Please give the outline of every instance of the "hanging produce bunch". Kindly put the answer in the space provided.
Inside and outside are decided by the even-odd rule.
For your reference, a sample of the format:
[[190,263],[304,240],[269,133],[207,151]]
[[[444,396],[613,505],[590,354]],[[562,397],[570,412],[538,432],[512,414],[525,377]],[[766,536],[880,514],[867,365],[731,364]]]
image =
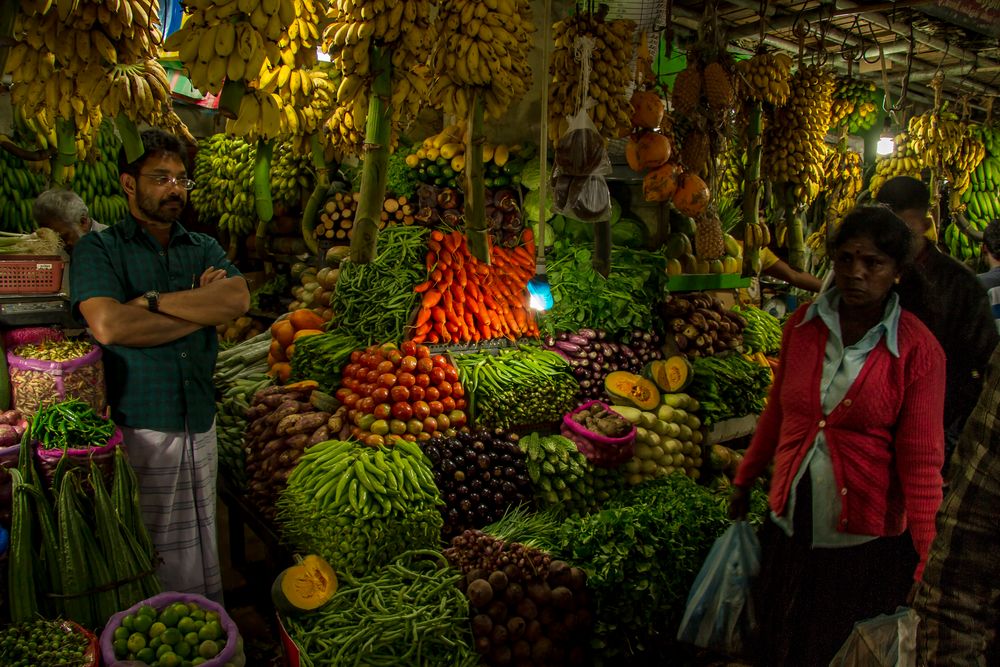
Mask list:
[[513,437],[480,429],[474,432],[461,432],[452,437],[436,437],[422,443],[422,450],[430,461],[436,485],[444,502],[440,509],[444,520],[442,536],[448,538],[471,528],[480,528],[501,518],[509,509],[531,501],[531,483],[525,464],[525,456]]
[[356,575],[389,563],[407,550],[433,548],[439,544],[442,519],[439,507],[441,500],[428,460],[416,444],[401,440],[391,447],[372,446],[333,439],[314,445],[302,456],[278,502],[279,518],[284,538],[301,552],[321,555],[336,571]]
[[6,232],[27,233],[34,231],[35,225],[32,210],[35,197],[46,188],[45,175],[29,168],[23,159],[0,148],[0,168],[5,176],[0,181],[0,229]]
[[208,224],[216,224],[220,230],[236,235],[246,235],[256,227],[257,217],[254,206],[253,183],[253,168],[257,149],[240,137],[231,137],[221,133],[212,135],[200,143],[195,159],[192,178],[198,186],[190,192],[190,200],[201,222]]
[[[972,227],[981,232],[993,219],[1000,219],[1000,131],[997,126],[983,125],[975,129],[985,148],[985,155],[973,172],[971,178],[971,186],[962,193],[960,201],[965,207],[965,215]],[[980,256],[980,244],[972,240],[960,230],[957,224],[952,220],[944,230],[944,239],[951,255],[963,261],[968,261]]]
[[774,107],[784,106],[791,94],[791,72],[793,61],[791,57],[784,53],[759,52],[749,59],[737,62],[735,66],[738,93],[742,96],[744,94],[752,100],[764,102]]
[[823,166],[827,151],[824,141],[829,124],[834,80],[828,71],[816,65],[800,66],[790,81],[791,93],[786,105],[776,109],[765,122],[764,142],[768,155],[765,165],[768,178],[775,183],[786,183],[791,186],[788,190],[789,202],[799,206],[809,205],[818,196],[823,180]]
[[[632,61],[634,53],[633,37],[637,26],[632,20],[606,20],[606,10],[595,12],[579,11],[553,25],[554,48],[549,69],[552,78],[549,87],[549,113],[548,126],[549,138],[554,145],[566,132],[569,127],[568,117],[573,116],[579,109],[580,101],[588,97],[596,102],[589,114],[600,135],[606,138],[624,137],[630,130],[631,105],[625,91],[631,86]],[[592,56],[591,65],[592,69],[586,90],[581,90],[581,67],[574,54],[580,43],[589,44]]]
[[87,205],[90,217],[105,224],[113,224],[123,219],[128,210],[127,203],[122,194],[117,165],[121,144],[110,121],[106,119],[100,124],[96,138],[97,158],[92,160],[88,158],[78,162],[74,170],[74,176],[69,186],[71,190],[79,195]]
[[313,171],[311,159],[307,156],[297,152],[289,141],[276,144],[274,151],[274,158],[271,164],[270,175],[271,192],[274,203],[289,212],[296,212],[302,209],[307,198],[312,192],[315,185],[315,175]]
[[828,150],[823,167],[823,185],[822,194],[824,205],[822,222],[819,228],[806,239],[814,260],[818,260],[826,257],[826,248],[828,235],[838,228],[841,221],[855,206],[858,197],[863,189],[864,179],[864,168],[862,156],[857,152],[848,149],[845,140],[841,140],[834,149]]
[[[171,108],[171,91],[165,71],[157,60],[161,38],[159,28],[159,2],[116,1],[112,2],[50,3],[23,5],[14,32],[17,42],[10,52],[5,68],[12,78],[11,101],[26,117],[41,120],[38,111],[46,108],[49,126],[53,128],[57,119],[71,124],[70,129],[61,131],[67,137],[75,133],[80,141],[74,150],[79,159],[89,153],[103,116],[116,117],[120,112],[133,121],[164,128],[184,136],[194,144],[194,139]],[[69,165],[68,143],[60,143],[59,151]]]
[[340,81],[336,93],[336,105],[325,126],[331,143],[347,154],[362,155],[373,83],[381,72],[383,66],[372,61],[372,47],[378,47],[383,55],[388,52],[387,66],[391,63],[391,89],[388,113],[391,120],[390,145],[394,148],[401,128],[417,115],[428,97],[430,72],[425,64],[437,34],[432,23],[430,0],[405,0],[394,3],[384,3],[377,0],[336,0],[331,2],[327,14],[327,23],[323,33],[323,49],[331,55],[333,65],[340,71]]
[[436,48],[432,55],[432,73],[436,80],[430,92],[432,104],[457,118],[468,118],[476,97],[484,104],[485,116],[497,120],[503,117],[509,108],[522,98],[531,85],[532,73],[527,59],[533,45],[532,34],[536,30],[532,20],[531,3],[526,0],[497,0],[494,4],[472,0],[444,0],[440,6],[435,27]]
[[890,155],[876,160],[875,169],[869,182],[868,188],[873,199],[886,181],[897,176],[910,176],[921,180],[924,165],[923,157],[918,153],[909,139],[908,133],[904,131],[895,136],[893,151]]
[[865,81],[845,76],[837,76],[831,106],[831,115],[829,125],[831,129],[845,128],[850,134],[857,134],[867,131],[874,125],[878,118],[878,109],[877,104],[879,97],[875,84],[870,81]]

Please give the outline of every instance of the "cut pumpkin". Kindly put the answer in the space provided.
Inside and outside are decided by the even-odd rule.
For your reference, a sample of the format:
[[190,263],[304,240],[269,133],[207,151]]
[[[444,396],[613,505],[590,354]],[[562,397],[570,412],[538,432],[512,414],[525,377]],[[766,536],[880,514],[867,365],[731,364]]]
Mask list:
[[646,378],[624,371],[617,371],[609,374],[605,380],[605,391],[610,397],[613,403],[620,405],[630,405],[646,411],[656,408],[660,401],[660,393],[655,384]]
[[337,591],[338,581],[333,569],[324,559],[316,555],[308,555],[299,562],[281,572],[276,579],[272,587],[271,595],[275,608],[282,613],[291,614],[309,612],[318,609],[327,603]]
[[679,392],[686,388],[693,378],[693,367],[683,355],[675,355],[665,360],[656,360],[647,364],[643,370],[643,375],[653,381],[664,393],[674,393]]

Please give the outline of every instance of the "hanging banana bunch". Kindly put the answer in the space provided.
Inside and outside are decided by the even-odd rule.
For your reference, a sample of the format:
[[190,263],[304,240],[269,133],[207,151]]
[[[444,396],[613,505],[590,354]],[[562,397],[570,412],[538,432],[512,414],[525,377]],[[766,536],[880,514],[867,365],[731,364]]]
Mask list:
[[846,128],[849,133],[854,134],[868,130],[874,125],[878,117],[878,93],[874,83],[864,81],[847,76],[838,76],[836,82],[831,108],[830,129]]
[[846,140],[841,140],[834,150],[829,151],[823,165],[823,195],[825,199],[824,217],[820,227],[807,238],[806,243],[812,254],[814,261],[818,261],[825,257],[827,237],[831,230],[836,230],[847,213],[854,208],[858,196],[863,188],[863,159],[860,154],[847,148]]
[[329,141],[343,154],[362,155],[368,117],[371,92],[376,73],[372,65],[372,46],[388,51],[391,64],[390,144],[394,149],[401,128],[414,119],[429,95],[429,68],[425,65],[436,34],[431,18],[433,3],[429,0],[399,0],[395,2],[380,0],[333,0],[327,14],[328,24],[323,33],[323,48],[329,53],[340,74],[335,106],[325,125]]
[[894,146],[893,151],[890,155],[876,160],[875,171],[869,182],[869,188],[872,198],[876,196],[885,182],[897,176],[909,176],[920,179],[925,166],[923,154],[917,152],[910,140],[908,132],[902,132],[894,137]]
[[239,236],[250,233],[257,224],[253,188],[253,166],[256,160],[256,148],[240,137],[232,137],[219,133],[202,141],[196,154],[193,175],[198,187],[191,191],[190,200],[201,222],[208,224],[217,223],[220,230]]
[[[631,104],[626,92],[632,83],[632,61],[635,49],[632,41],[637,26],[632,20],[605,20],[605,12],[590,13],[581,11],[553,24],[554,44],[549,70],[550,75],[548,132],[550,140],[555,144],[568,128],[568,118],[578,111],[580,97],[589,97],[596,102],[589,114],[600,134],[607,139],[625,137],[631,130]],[[587,91],[581,91],[580,64],[575,60],[574,51],[580,39],[593,40],[592,71]]]
[[740,94],[754,101],[760,101],[775,106],[781,106],[786,103],[791,93],[791,70],[793,63],[792,58],[784,53],[759,52],[749,59],[738,62],[735,66]]

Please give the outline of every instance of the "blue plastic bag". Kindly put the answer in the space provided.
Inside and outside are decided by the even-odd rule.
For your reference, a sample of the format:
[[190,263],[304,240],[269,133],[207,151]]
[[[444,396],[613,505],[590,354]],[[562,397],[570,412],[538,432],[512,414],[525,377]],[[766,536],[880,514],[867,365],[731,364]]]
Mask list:
[[746,521],[737,521],[716,540],[691,589],[678,633],[678,640],[698,646],[732,654],[741,654],[755,627],[756,623],[750,592],[751,582],[760,570],[760,546],[754,531]]
[[895,614],[884,614],[855,624],[852,632],[845,643],[830,663],[830,667],[916,667],[916,635],[919,618],[914,610],[900,607]]

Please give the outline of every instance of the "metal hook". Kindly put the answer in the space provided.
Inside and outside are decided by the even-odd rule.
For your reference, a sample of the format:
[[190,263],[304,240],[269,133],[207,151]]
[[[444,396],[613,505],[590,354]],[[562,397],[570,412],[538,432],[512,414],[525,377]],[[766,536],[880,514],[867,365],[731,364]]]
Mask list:
[[[875,64],[885,56],[880,42],[875,34],[873,24],[868,21],[868,29],[872,42],[878,47],[879,55],[877,59],[869,60],[866,54],[867,50],[866,48],[862,53],[862,57],[865,62],[871,65]],[[864,41],[863,28],[860,32],[862,41]]]

